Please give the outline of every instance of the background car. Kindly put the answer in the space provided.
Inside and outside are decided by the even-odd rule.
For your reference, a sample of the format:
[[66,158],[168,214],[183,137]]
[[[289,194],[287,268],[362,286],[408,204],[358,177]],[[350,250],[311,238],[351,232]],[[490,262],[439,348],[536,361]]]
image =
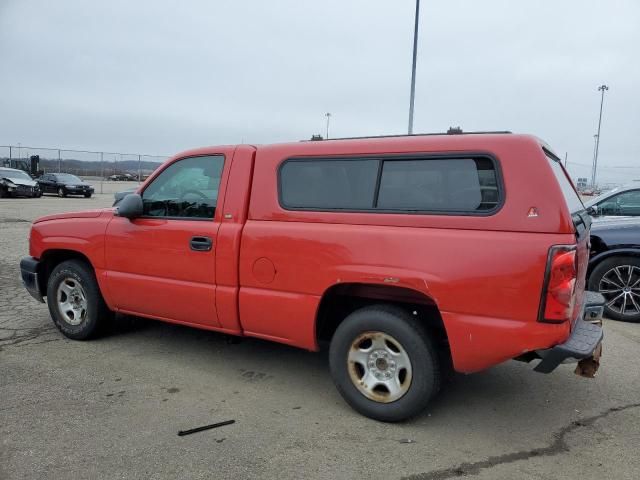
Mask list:
[[640,217],[610,218],[593,223],[591,230],[591,249],[588,273],[588,289],[599,292],[606,298],[605,311],[605,316],[619,320],[635,322],[640,322]]
[[65,173],[47,173],[37,179],[40,189],[44,193],[54,193],[61,197],[65,197],[68,195],[82,195],[87,198],[90,198],[94,192],[94,187],[77,177],[77,176]]
[[40,197],[42,194],[37,182],[32,179],[28,174],[21,170],[9,168],[0,168],[0,197],[3,198],[11,196],[18,197],[18,196],[31,197]]
[[588,211],[591,215],[599,220],[605,217],[616,216],[614,217],[625,216],[640,216],[640,184],[636,183],[611,190],[599,196],[584,203]]
[[108,177],[107,176],[107,180],[112,181],[136,181],[138,180],[137,175],[128,173],[124,173],[120,174],[114,174]]

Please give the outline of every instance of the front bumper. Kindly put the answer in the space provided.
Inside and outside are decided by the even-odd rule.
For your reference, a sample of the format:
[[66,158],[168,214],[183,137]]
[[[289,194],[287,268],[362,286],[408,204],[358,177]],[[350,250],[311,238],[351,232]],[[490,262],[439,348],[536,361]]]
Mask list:
[[24,257],[20,263],[21,276],[23,284],[32,297],[40,302],[44,303],[43,295],[40,289],[39,278],[39,261],[32,257]]
[[14,187],[9,187],[7,190],[12,196],[17,197],[29,197],[36,198],[39,194],[39,188],[21,185]]
[[73,195],[78,195],[93,194],[95,190],[93,187],[73,186],[66,186],[64,187],[67,193]]
[[585,292],[585,304],[582,316],[576,321],[566,342],[545,350],[537,350],[537,355],[542,359],[533,370],[542,373],[551,373],[559,364],[564,363],[589,361],[597,363],[600,355],[603,336],[602,323],[602,318],[605,301],[604,297],[596,292]]

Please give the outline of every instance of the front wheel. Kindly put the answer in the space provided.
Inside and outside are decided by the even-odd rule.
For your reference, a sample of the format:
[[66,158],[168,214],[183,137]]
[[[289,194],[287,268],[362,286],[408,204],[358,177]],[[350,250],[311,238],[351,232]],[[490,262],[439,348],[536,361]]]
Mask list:
[[605,259],[596,266],[589,277],[589,289],[601,293],[605,298],[604,314],[607,317],[623,321],[640,322],[640,258],[628,256],[616,256]]
[[52,319],[60,331],[69,338],[77,340],[83,340],[97,335],[105,324],[112,316],[103,299],[93,271],[85,262],[78,260],[70,260],[61,263],[55,267],[49,278],[47,286],[47,302]]
[[91,198],[92,194],[90,193],[85,193],[84,196],[86,198]]
[[338,390],[350,406],[363,415],[380,421],[393,422],[405,420],[423,411],[440,386],[440,367],[437,353],[432,341],[418,319],[403,309],[389,305],[375,305],[357,310],[351,314],[340,324],[332,338],[329,357],[331,373]]
[[57,192],[59,197],[66,197],[67,194],[64,188],[63,187],[59,187]]

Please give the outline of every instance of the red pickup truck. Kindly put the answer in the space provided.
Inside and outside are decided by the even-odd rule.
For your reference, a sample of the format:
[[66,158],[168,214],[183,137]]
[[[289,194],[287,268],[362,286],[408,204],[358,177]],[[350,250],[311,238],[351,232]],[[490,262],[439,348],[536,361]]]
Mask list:
[[210,147],[187,151],[172,158],[115,208],[45,216],[34,221],[30,235],[30,255],[21,261],[22,280],[31,294],[42,302],[45,295],[54,324],[69,338],[85,339],[96,335],[116,311],[235,335],[257,337],[315,351],[328,344],[331,374],[340,393],[356,411],[382,421],[399,421],[419,413],[436,392],[446,371],[477,372],[510,359],[540,360],[534,370],[548,373],[565,361],[597,362],[602,336],[602,296],[585,292],[590,218],[560,162],[549,147],[533,136],[498,133],[424,135],[333,140],[257,146],[246,145]]

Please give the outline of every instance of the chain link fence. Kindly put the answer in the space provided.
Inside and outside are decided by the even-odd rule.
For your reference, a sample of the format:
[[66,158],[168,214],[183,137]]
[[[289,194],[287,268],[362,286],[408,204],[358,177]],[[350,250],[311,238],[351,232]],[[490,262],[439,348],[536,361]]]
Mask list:
[[39,156],[38,173],[70,173],[78,176],[107,179],[113,176],[123,176],[127,175],[138,180],[149,174],[169,157],[168,156],[128,153],[91,151],[23,146],[19,145],[0,146],[0,166],[8,166],[25,170],[33,174],[30,160],[32,156]]
[[[100,191],[102,194],[104,181],[132,181],[140,183],[169,157],[157,155],[130,153],[92,151],[56,148],[23,146],[24,145],[0,145],[0,167],[18,168],[36,176],[46,173],[69,173],[85,179],[100,182]],[[35,156],[39,157],[37,164],[32,164],[31,158]]]

